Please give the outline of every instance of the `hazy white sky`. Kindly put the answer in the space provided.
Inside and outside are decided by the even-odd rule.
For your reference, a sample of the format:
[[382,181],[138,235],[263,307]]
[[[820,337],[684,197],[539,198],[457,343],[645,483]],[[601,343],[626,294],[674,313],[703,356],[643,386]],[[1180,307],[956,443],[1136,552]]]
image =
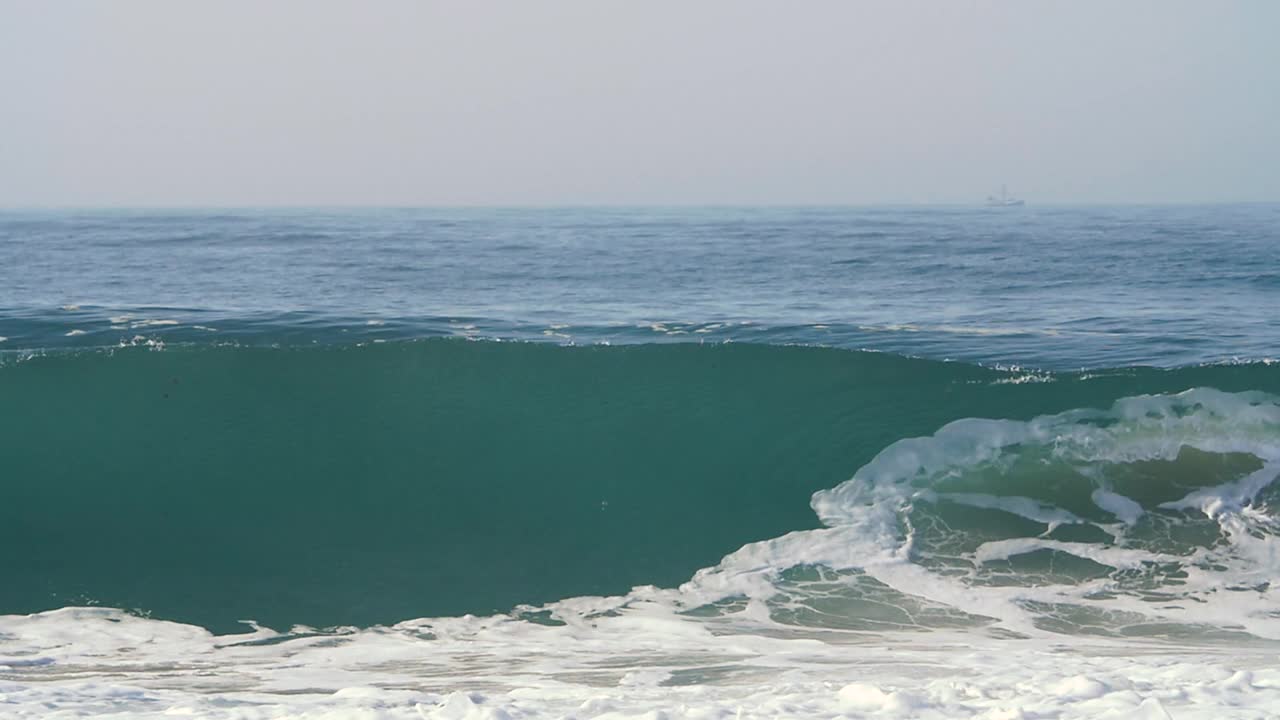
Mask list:
[[1032,202],[1280,201],[1280,1],[985,2],[976,0],[755,2],[751,0],[430,2],[94,0],[0,1],[0,205],[99,205],[803,203],[979,202],[1003,182]]

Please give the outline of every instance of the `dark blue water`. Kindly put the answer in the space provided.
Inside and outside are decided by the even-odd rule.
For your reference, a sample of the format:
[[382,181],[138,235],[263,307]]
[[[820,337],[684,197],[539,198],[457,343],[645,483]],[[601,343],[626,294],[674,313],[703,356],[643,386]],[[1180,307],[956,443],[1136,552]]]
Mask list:
[[941,208],[466,209],[5,211],[0,220],[0,350],[211,341],[247,344],[334,343],[450,335],[584,344],[689,341],[795,343],[878,350],[935,358],[1062,369],[1143,365],[1169,366],[1275,357],[1280,338],[1280,204],[1182,207]]

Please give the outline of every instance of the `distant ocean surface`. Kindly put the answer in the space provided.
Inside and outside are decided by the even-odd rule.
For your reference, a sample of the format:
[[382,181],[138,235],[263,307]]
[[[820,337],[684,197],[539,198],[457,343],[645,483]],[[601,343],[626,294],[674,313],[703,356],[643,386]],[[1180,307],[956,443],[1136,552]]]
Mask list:
[[1144,365],[1167,367],[1275,356],[1280,329],[1273,320],[1280,291],[1280,205],[1237,206],[959,209],[703,209],[6,212],[0,215],[0,308],[5,349],[103,347],[143,339],[187,343],[328,344],[444,336],[533,340],[582,345],[701,341],[820,345],[989,364],[1010,363],[1053,370]]
[[0,211],[0,717],[397,717],[454,719],[556,717],[1262,718],[1280,716],[1280,511],[1280,204],[1197,207],[437,209]]

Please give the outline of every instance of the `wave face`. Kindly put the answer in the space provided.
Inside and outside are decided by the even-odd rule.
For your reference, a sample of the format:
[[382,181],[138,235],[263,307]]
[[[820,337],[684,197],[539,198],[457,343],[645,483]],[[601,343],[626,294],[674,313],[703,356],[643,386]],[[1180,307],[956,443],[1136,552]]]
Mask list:
[[[893,629],[972,627],[1010,633],[1280,637],[1269,609],[1275,554],[1274,481],[1280,459],[1280,366],[1260,364],[1035,374],[845,350],[731,344],[564,347],[543,344],[425,340],[355,346],[271,348],[203,346],[50,353],[0,365],[5,484],[0,504],[0,614],[99,604],[226,631],[248,618],[272,627],[374,625],[409,619],[524,610],[531,619],[564,615],[576,596],[660,599],[696,617],[752,615],[786,627]],[[631,592],[634,585],[679,588]]]

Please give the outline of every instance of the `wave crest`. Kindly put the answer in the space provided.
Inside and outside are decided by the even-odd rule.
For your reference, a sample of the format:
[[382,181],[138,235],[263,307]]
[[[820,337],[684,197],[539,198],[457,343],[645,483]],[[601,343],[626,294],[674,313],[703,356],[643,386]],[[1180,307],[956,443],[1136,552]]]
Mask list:
[[[1259,392],[1230,393],[1200,387],[1182,393],[1125,397],[1106,410],[1080,409],[1025,421],[966,419],[949,423],[933,435],[896,441],[841,485],[815,493],[810,504],[826,527],[747,546],[697,576],[684,590],[701,599],[739,594],[771,604],[775,619],[870,627],[857,619],[869,601],[917,619],[902,626],[948,624],[959,618],[1021,632],[1049,630],[1074,633],[1215,635],[1241,633],[1280,639],[1269,580],[1280,570],[1280,523],[1271,508],[1280,498],[1274,483],[1280,472],[1280,398]],[[794,568],[826,568],[808,580]],[[923,607],[942,621],[921,622]]]

